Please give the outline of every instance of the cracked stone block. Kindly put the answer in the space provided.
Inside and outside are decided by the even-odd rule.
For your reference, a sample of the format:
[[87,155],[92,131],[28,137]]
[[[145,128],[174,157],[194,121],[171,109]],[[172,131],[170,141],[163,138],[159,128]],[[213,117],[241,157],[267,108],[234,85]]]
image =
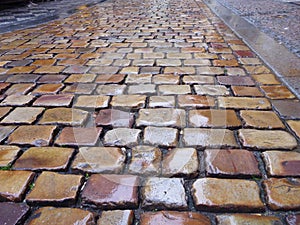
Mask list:
[[49,147],[31,147],[22,154],[17,160],[13,167],[14,169],[19,170],[31,170],[35,171],[42,170],[66,170],[69,162],[74,152],[74,149],[69,148]]
[[24,171],[0,171],[0,200],[3,201],[7,200],[12,201],[22,201],[24,195],[26,190],[28,187],[29,183],[33,180],[34,176],[34,172]]
[[136,120],[136,125],[139,126],[154,126],[165,127],[169,126],[174,127],[185,127],[186,125],[186,115],[184,110],[180,109],[162,108],[158,108],[160,109],[141,109],[138,114],[138,118]]
[[1,202],[0,205],[0,216],[1,214],[0,220],[0,224],[7,225],[14,225],[19,224],[24,222],[24,219],[29,212],[30,208],[29,206],[23,203],[17,203],[5,202]]
[[134,211],[130,210],[115,210],[113,211],[103,211],[98,221],[97,220],[97,225],[105,225],[109,224],[118,225],[130,225],[133,223],[134,215]]
[[104,137],[104,144],[108,146],[133,146],[138,144],[139,138],[141,131],[142,130],[137,129],[121,128],[117,128],[107,132]]
[[283,224],[280,219],[274,216],[267,216],[256,214],[233,214],[229,215],[217,215],[217,224],[220,225],[228,225],[247,224],[251,224],[256,225],[254,224],[261,225],[283,225]]
[[59,174],[57,173],[44,171],[37,179],[35,182],[35,185],[33,189],[26,197],[26,202],[29,204],[41,204],[62,205],[67,205],[74,204],[80,187],[84,176],[68,174]]
[[61,225],[72,224],[89,225],[94,223],[94,214],[88,211],[76,208],[62,208],[46,207],[42,207],[35,211],[31,217],[28,222],[28,225],[49,224]]
[[[229,211],[236,212],[256,212],[263,211],[264,205],[260,198],[259,192],[260,192],[259,188],[255,181],[232,179],[203,178],[200,178],[194,182],[192,189],[192,193],[195,204],[197,209],[202,210],[216,211],[218,212],[222,211],[229,212]],[[221,190],[226,190],[226,192],[219,191]]]
[[65,127],[61,132],[57,139],[56,139],[55,143],[60,146],[95,146],[98,141],[100,135],[102,131],[102,128],[98,127],[99,128],[93,127],[87,127],[89,128],[81,127]]
[[49,145],[50,141],[51,141],[53,132],[56,128],[56,126],[51,126],[31,125],[27,125],[25,126],[21,126],[16,129],[9,137],[7,141],[10,144],[28,145],[39,146],[45,146]]
[[20,152],[21,149],[19,147],[15,146],[10,146],[0,145],[0,167],[4,167],[12,164],[12,163],[17,157]]
[[183,176],[185,177],[194,176],[196,175],[199,168],[199,163],[196,149],[192,148],[177,148],[170,150],[164,158],[162,162],[162,174],[163,176],[174,177],[179,177]]
[[137,176],[127,175],[110,175],[92,174],[82,192],[82,205],[91,205],[101,209],[129,209],[138,207],[138,193],[139,179]]
[[157,146],[161,146],[176,147],[176,146],[178,142],[178,134],[179,134],[178,130],[174,128],[156,127],[146,127],[144,131],[144,139],[143,139],[145,144],[148,144]]
[[270,209],[273,210],[289,211],[290,210],[299,210],[300,208],[300,179],[298,178],[284,178],[280,179],[276,178],[270,178],[268,179],[263,181],[264,191],[265,189],[266,194],[267,204]]
[[132,157],[131,162],[128,169],[128,172],[134,174],[139,174],[143,176],[152,176],[160,174],[160,165],[162,154],[160,150],[160,149],[150,146],[137,146],[132,149]]
[[154,177],[152,178],[148,178],[144,184],[142,188],[142,207],[148,209],[167,209],[182,210],[187,209],[187,198],[184,187],[184,180],[180,178],[162,178]]
[[55,108],[46,110],[43,116],[39,122],[39,124],[57,124],[73,126],[79,126],[83,125],[86,120],[87,120],[89,113],[86,111],[78,109],[70,108],[65,108],[57,107],[59,108]]
[[195,212],[188,212],[168,211],[161,211],[157,212],[145,212],[141,214],[141,218],[140,225],[170,225],[168,224],[177,225],[205,225],[209,225],[211,224],[209,218],[199,213]]
[[216,129],[196,128],[185,128],[183,132],[183,143],[187,146],[191,146],[212,147],[220,147],[222,146],[227,147],[238,147],[234,135],[232,131],[227,129]]
[[44,110],[44,108],[36,107],[35,108],[31,107],[18,107],[20,108],[15,108],[12,112],[1,121],[2,124],[32,124],[37,118]]
[[296,147],[297,146],[297,142],[295,138],[290,134],[288,132],[277,130],[264,130],[246,129],[242,129],[240,130],[239,131],[239,137],[242,144],[245,147],[262,150],[267,149],[292,149]]
[[208,175],[229,176],[261,176],[261,174],[258,166],[258,162],[255,157],[253,153],[246,150],[228,150],[218,149],[208,150],[208,149],[204,151],[205,167],[206,172]]
[[97,173],[120,173],[125,165],[126,156],[124,152],[120,148],[110,147],[83,147],[79,149],[79,153],[77,154],[75,159],[72,164],[72,169],[86,172]]

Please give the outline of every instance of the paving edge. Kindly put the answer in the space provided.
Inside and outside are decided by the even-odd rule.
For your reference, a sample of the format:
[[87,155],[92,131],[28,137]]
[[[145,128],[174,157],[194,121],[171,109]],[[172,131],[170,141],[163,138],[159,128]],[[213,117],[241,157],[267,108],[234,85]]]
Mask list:
[[263,60],[266,65],[270,67],[280,80],[300,99],[300,90],[297,90],[297,84],[295,83],[288,82],[287,78],[296,78],[300,80],[300,58],[295,55],[286,48],[285,46],[281,45],[272,38],[267,35],[261,31],[252,24],[237,14],[233,11],[225,7],[215,0],[203,0],[206,5],[236,33],[259,57]]

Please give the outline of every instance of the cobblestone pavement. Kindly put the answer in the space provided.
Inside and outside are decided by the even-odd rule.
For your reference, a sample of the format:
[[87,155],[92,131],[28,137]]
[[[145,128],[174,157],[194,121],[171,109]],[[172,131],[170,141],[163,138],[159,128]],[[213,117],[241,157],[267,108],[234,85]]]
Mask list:
[[109,0],[91,8],[81,7],[79,12],[67,18],[28,29],[0,35],[0,88],[1,92],[0,109],[0,202],[0,224],[126,224],[154,225],[169,224],[223,224],[300,224],[300,156],[299,149],[300,127],[300,102],[295,97],[242,41],[213,14],[201,0],[160,0],[130,1]]

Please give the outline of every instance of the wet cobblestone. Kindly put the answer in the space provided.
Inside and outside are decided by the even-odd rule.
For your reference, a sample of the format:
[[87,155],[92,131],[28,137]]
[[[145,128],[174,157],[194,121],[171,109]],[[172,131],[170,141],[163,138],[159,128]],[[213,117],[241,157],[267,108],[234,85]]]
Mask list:
[[296,221],[299,213],[299,101],[258,57],[200,0],[192,1],[147,0],[143,2],[133,0],[127,1],[109,0],[91,7],[81,6],[78,13],[33,28],[0,34],[0,212],[4,212],[14,223],[25,224],[120,224],[124,225],[169,224],[285,224],[289,221]]

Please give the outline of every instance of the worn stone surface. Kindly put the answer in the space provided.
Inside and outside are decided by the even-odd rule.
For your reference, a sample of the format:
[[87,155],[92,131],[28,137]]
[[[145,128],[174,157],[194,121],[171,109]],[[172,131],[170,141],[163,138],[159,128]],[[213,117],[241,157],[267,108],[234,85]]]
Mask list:
[[285,128],[285,127],[281,121],[275,113],[271,111],[250,111],[242,110],[241,109],[240,114],[242,118],[245,122],[245,125],[249,127],[259,128],[276,129]]
[[60,146],[95,146],[102,130],[102,128],[98,127],[99,128],[93,127],[88,128],[80,127],[65,127],[61,132],[57,139],[56,139],[55,143]]
[[120,148],[112,147],[81,147],[75,159],[72,164],[72,169],[86,172],[99,173],[120,173],[123,168],[125,164],[126,155]]
[[238,118],[234,110],[219,110],[212,109],[208,110],[192,110],[189,112],[189,116],[188,118],[189,122],[189,126],[196,127],[238,127],[242,125],[240,120]]
[[138,204],[138,195],[137,191],[139,183],[138,177],[130,175],[107,175],[93,174],[89,179],[86,185],[83,190],[82,195],[82,205],[91,204],[99,208],[104,209],[108,209],[137,208]]
[[244,224],[263,225],[283,225],[283,224],[280,219],[274,216],[266,216],[255,214],[233,214],[231,215],[218,215],[217,218],[217,224],[228,225]]
[[149,144],[157,146],[167,146],[174,147],[176,146],[178,142],[177,137],[178,139],[178,130],[174,128],[156,127],[146,127],[144,131],[144,139],[143,139],[145,144]]
[[292,149],[296,147],[297,146],[297,142],[295,138],[290,134],[284,131],[276,130],[269,130],[271,131],[266,130],[246,129],[242,129],[240,130],[239,131],[239,138],[243,146],[246,147],[254,149],[261,149],[259,150],[268,149]]
[[48,125],[47,126],[35,125],[27,125],[25,126],[21,126],[16,129],[9,137],[7,141],[10,144],[28,145],[41,146],[48,146],[52,138],[53,132],[55,130],[56,126],[52,126]]
[[183,184],[183,179],[179,178],[162,178],[155,177],[151,178],[148,178],[145,182],[142,189],[142,204],[143,208],[152,209],[157,208],[157,209],[161,208],[174,209],[187,209],[187,201],[185,191]]
[[277,112],[279,113],[281,117],[289,119],[299,119],[300,117],[300,103],[299,101],[287,100],[274,100],[273,99],[272,104]]
[[1,119],[5,116],[11,111],[12,107],[1,107],[0,110],[0,119]]
[[151,96],[149,101],[149,107],[159,107],[170,108],[175,107],[175,96]]
[[197,173],[199,168],[199,164],[198,157],[196,149],[192,148],[177,148],[172,150],[165,155],[163,160],[162,163],[162,174],[163,176],[172,177],[184,177],[195,176]]
[[29,171],[0,171],[0,200],[3,201],[8,201],[6,200],[13,201],[22,201],[24,195],[27,188],[29,184],[33,179],[34,175],[34,173]]
[[124,94],[126,86],[126,85],[113,84],[110,84],[106,85],[99,85],[96,90],[96,93],[100,95],[107,95],[109,96],[120,95]]
[[263,86],[261,87],[264,92],[265,92],[266,96],[270,98],[271,99],[291,99],[295,98],[295,95],[290,92],[288,88],[284,86],[277,86],[273,85],[271,86]]
[[158,225],[156,224],[165,225],[171,224],[174,225],[180,225],[184,224],[186,225],[190,224],[197,225],[209,225],[211,224],[209,218],[199,213],[195,212],[187,212],[167,211],[161,211],[159,212],[146,212],[141,215],[141,225]]
[[43,116],[39,122],[39,124],[57,124],[62,125],[79,126],[83,125],[86,120],[87,120],[89,112],[79,109],[58,107],[56,108],[46,110]]
[[28,213],[30,209],[31,208],[27,205],[23,203],[15,204],[17,203],[5,202],[1,202],[0,205],[0,215],[2,215],[0,219],[0,224],[7,225],[14,225],[20,223],[24,222],[24,218]]
[[[52,199],[30,202],[30,211],[19,224],[93,224],[165,224],[218,224],[217,216],[229,216],[232,223],[261,224],[278,221],[264,218],[272,214],[285,224],[285,216],[298,214],[298,208],[274,210],[267,205],[267,192],[261,183],[271,178],[299,178],[298,161],[300,130],[298,124],[300,117],[299,101],[282,82],[234,32],[209,9],[203,0],[143,1],[132,0],[124,1],[118,0],[101,2],[93,0],[64,0],[64,12],[59,1],[40,1],[36,4],[22,5],[0,11],[0,31],[3,24],[11,29],[17,28],[8,15],[18,16],[22,29],[0,34],[0,171],[35,171],[34,179],[24,184],[25,189],[18,201],[1,197],[0,201],[21,202],[37,190],[34,184],[47,171],[57,172],[61,176],[85,176],[79,186],[74,185],[77,194],[64,201],[53,190]],[[217,206],[200,206],[196,204],[192,186],[196,179],[206,179],[210,181],[211,177],[218,178],[217,185],[212,184],[202,192],[208,195],[213,188],[213,196],[220,197]],[[93,186],[89,182],[95,175],[114,176],[126,176],[130,174],[140,177],[141,183],[131,192],[125,188],[116,195],[114,189],[120,182],[98,181]],[[154,194],[163,196],[144,207],[143,184],[148,180],[156,177],[170,179],[181,178],[181,182],[164,185]],[[24,25],[29,17],[39,17],[43,15],[59,19],[42,24],[24,29]],[[187,205],[176,206],[180,195],[170,198],[170,203],[164,198],[170,186],[171,191],[183,189]],[[254,206],[246,197],[255,192],[262,201],[265,205]],[[253,182],[242,188],[238,185],[223,185],[229,178],[234,182]],[[52,181],[38,187],[50,193],[55,187]],[[265,9],[264,16],[270,16],[274,2],[268,7],[261,7],[260,2],[255,7]],[[258,211],[264,216],[236,218],[245,211],[251,216]],[[76,208],[90,210],[77,219]],[[47,213],[40,207],[56,205]],[[64,179],[60,179],[66,190],[70,189]],[[290,66],[291,75],[297,74],[296,69]],[[295,4],[285,4],[286,8],[296,8]],[[193,211],[202,213],[207,216],[207,220]],[[143,222],[143,214],[151,215]],[[94,190],[86,194],[87,186]],[[55,7],[64,15],[57,15]],[[284,6],[281,11],[290,13]],[[284,14],[282,18],[272,18],[285,21]],[[240,198],[243,204],[237,205]]]
[[136,125],[139,126],[156,126],[165,127],[169,126],[174,127],[185,127],[186,125],[185,119],[186,115],[184,110],[178,109],[168,109],[161,108],[157,109],[141,109],[138,114],[138,118],[136,120]]
[[78,97],[76,103],[75,101],[74,107],[87,108],[97,109],[102,108],[106,108],[108,105],[109,98],[108,96],[92,95],[88,95],[86,96],[82,95]]
[[105,134],[104,139],[104,145],[111,146],[133,146],[138,144],[139,138],[141,132],[142,131],[138,129],[120,128],[116,128],[114,129],[109,131]]
[[270,209],[275,210],[285,210],[283,211],[292,210],[299,210],[300,206],[300,179],[294,178],[284,178],[280,179],[274,178],[270,178],[264,181],[263,182],[264,187],[266,194],[267,204]]
[[68,107],[71,103],[73,99],[74,96],[72,95],[62,95],[58,94],[56,95],[43,95],[38,98],[38,100],[37,98],[33,104],[33,106],[39,106],[56,107],[64,107],[62,106]]
[[49,224],[63,225],[70,224],[75,224],[79,223],[83,225],[87,225],[92,224],[94,220],[94,216],[91,212],[84,210],[76,208],[62,208],[46,207],[42,207],[34,212],[28,223],[28,225],[37,225],[42,223]]
[[189,95],[179,95],[178,98],[178,103],[179,107],[187,107],[204,108],[212,107],[215,105],[215,101],[213,97],[207,96]]
[[7,116],[1,121],[1,124],[32,124],[37,118],[44,110],[44,108],[38,107],[33,108],[31,107],[19,107],[21,108],[16,108]]
[[28,104],[34,100],[34,96],[30,95],[8,95],[0,104],[0,106],[26,106],[24,105]]
[[220,96],[225,96],[229,95],[229,92],[226,86],[218,85],[195,85],[194,87],[197,94],[200,95]]
[[296,135],[300,138],[300,121],[292,120],[288,120],[287,122],[288,124]]
[[0,126],[0,142],[1,142],[7,138],[16,128],[16,126]]
[[158,89],[159,94],[164,95],[175,95],[186,94],[190,94],[191,92],[190,86],[188,85],[160,85],[159,84]]
[[74,203],[79,189],[81,185],[81,182],[83,177],[79,175],[71,175],[67,174],[67,175],[44,171],[37,179],[35,182],[35,185],[32,191],[27,195],[26,200],[30,204],[36,203],[45,204],[56,204],[65,205],[69,204]]
[[132,149],[132,157],[131,162],[128,169],[128,172],[134,174],[139,174],[145,176],[150,176],[159,175],[160,173],[160,166],[162,155],[162,154],[159,148],[154,147],[150,146],[137,146],[133,148]]
[[260,176],[261,174],[258,166],[258,162],[255,157],[253,153],[245,150],[232,150],[215,149],[211,150],[205,150],[204,152],[205,168],[207,175],[234,176]]
[[232,89],[235,96],[246,97],[262,97],[264,96],[262,92],[256,87],[239,86],[232,86],[231,89]]
[[14,165],[14,169],[21,170],[34,170],[32,171],[39,170],[65,170],[74,152],[74,149],[69,148],[49,147],[32,147],[25,151],[21,156],[16,162]]
[[100,110],[95,120],[95,123],[100,126],[104,126],[121,127],[132,127],[134,120],[133,113],[128,112],[114,109],[102,109],[104,110]]
[[10,165],[17,157],[20,151],[20,148],[16,146],[12,146],[0,145],[0,167],[4,167]]
[[[249,212],[262,211],[264,206],[260,198],[259,193],[259,188],[255,181],[242,180],[228,179],[206,178],[202,178],[195,181],[192,189],[193,197],[196,207],[199,209],[211,210],[220,212],[221,211],[242,211]],[[220,192],[221,189],[226,190],[226,192]]]
[[133,108],[144,108],[146,99],[146,96],[142,95],[120,95],[118,96],[113,96],[111,103],[110,103],[112,107],[116,107]]
[[233,132],[227,129],[216,129],[196,128],[185,128],[183,131],[183,142],[185,146],[191,146],[212,147],[219,147],[223,146],[232,147],[237,147],[237,145]]
[[258,98],[240,97],[219,97],[218,99],[219,107],[224,108],[243,109],[271,109],[271,106],[268,100],[264,98]]
[[101,216],[97,222],[97,225],[105,225],[109,224],[120,225],[131,225],[133,221],[134,217],[134,212],[131,210],[116,210],[112,211],[103,211],[101,215]]
[[300,153],[298,152],[294,152],[274,151],[268,151],[262,153],[263,158],[266,166],[267,171],[270,176],[299,176],[300,170]]

